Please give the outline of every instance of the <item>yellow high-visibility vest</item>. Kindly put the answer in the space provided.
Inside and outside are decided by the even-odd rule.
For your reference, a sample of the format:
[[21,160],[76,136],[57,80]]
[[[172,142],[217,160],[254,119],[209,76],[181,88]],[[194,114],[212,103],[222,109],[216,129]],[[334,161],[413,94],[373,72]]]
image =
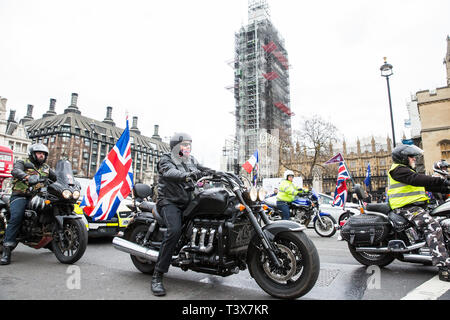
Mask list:
[[389,199],[389,204],[392,210],[398,208],[417,202],[428,201],[429,199],[425,191],[425,187],[421,187],[415,186],[410,185],[399,182],[393,179],[390,172],[399,166],[403,166],[400,164],[393,163],[388,173],[389,181],[388,195]]

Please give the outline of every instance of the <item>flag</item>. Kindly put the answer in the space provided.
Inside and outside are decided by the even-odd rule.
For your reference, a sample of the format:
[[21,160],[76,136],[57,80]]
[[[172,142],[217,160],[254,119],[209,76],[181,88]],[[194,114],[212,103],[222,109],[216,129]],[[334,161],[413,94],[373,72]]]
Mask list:
[[334,163],[343,162],[344,160],[342,155],[340,154],[342,153],[338,153],[338,154],[330,159],[326,162],[324,163],[326,164],[330,164]]
[[350,177],[346,168],[344,164],[344,162],[340,162],[338,170],[337,182],[335,192],[334,200],[332,206],[334,206],[345,207],[345,203],[347,199],[347,190],[346,181],[351,178]]
[[84,212],[95,221],[100,220],[110,220],[115,214],[120,202],[128,196],[133,186],[133,176],[132,167],[131,148],[129,127],[127,118],[126,123],[126,127],[116,144],[101,164],[98,170],[88,186],[87,190],[80,207],[85,207]]
[[242,166],[246,171],[250,174],[255,166],[258,162],[258,151],[257,149],[254,153]]
[[369,162],[367,169],[366,177],[364,181],[365,185],[370,188],[368,189],[371,190],[371,171],[370,164]]

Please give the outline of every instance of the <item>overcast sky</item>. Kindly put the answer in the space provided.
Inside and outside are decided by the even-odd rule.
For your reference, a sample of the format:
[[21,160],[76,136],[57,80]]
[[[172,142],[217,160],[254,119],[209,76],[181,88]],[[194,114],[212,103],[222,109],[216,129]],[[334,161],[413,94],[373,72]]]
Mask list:
[[[226,62],[234,58],[234,33],[247,23],[247,0],[176,0],[170,1],[134,0],[0,0],[0,96],[8,99],[7,110],[16,109],[16,121],[26,114],[26,104],[34,104],[33,118],[40,118],[48,109],[50,97],[57,99],[56,110],[60,114],[69,105],[72,91],[79,94],[78,106],[83,115],[100,120],[105,118],[107,106],[113,106],[113,119],[119,127],[125,128],[125,115],[138,116],[138,126],[142,134],[152,136],[154,124],[160,125],[160,135],[167,138],[175,131],[186,131],[194,137],[193,154],[204,164],[217,169],[225,138],[234,135],[234,96],[224,88],[233,84],[233,70]],[[272,21],[285,40],[290,65],[291,107],[295,115],[292,119],[293,128],[298,128],[303,117],[317,114],[336,125],[339,130],[339,139],[345,138],[350,145],[359,137],[391,135],[391,130],[386,81],[379,72],[385,55],[394,67],[390,83],[397,140],[410,131],[402,126],[407,117],[406,103],[414,92],[447,85],[444,59],[447,47],[446,38],[450,31],[450,0],[309,1],[268,0]]]

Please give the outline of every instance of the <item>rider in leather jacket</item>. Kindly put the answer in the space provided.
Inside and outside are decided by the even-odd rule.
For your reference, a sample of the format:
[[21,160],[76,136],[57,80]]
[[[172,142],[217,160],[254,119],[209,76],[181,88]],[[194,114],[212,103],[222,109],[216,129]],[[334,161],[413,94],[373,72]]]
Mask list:
[[187,133],[175,133],[170,140],[170,144],[171,152],[162,156],[160,161],[157,166],[159,174],[157,194],[157,208],[165,222],[167,229],[161,245],[152,280],[151,289],[154,295],[158,296],[162,296],[166,294],[165,289],[162,282],[164,273],[167,273],[170,265],[172,256],[181,234],[182,220],[182,214],[193,197],[193,193],[185,188],[189,186],[189,180],[195,181],[212,172],[211,169],[201,166],[195,158],[190,154],[191,150],[192,138]]
[[47,177],[51,180],[56,180],[56,176],[53,170],[45,163],[49,152],[47,147],[39,142],[29,147],[28,158],[24,161],[20,160],[16,161],[12,170],[13,182],[12,195],[10,199],[10,208],[11,218],[8,223],[5,233],[2,256],[0,260],[0,265],[6,265],[10,264],[12,251],[17,244],[16,238],[20,230],[21,225],[25,212],[26,207],[31,195],[28,191],[28,188],[36,183],[40,177]]

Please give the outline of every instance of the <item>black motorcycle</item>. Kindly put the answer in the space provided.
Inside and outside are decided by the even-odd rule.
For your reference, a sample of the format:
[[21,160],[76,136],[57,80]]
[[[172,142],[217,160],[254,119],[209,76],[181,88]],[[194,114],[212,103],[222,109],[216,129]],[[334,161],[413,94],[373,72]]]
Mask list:
[[[421,263],[427,265],[431,265],[432,257],[430,248],[427,246],[423,232],[419,231],[416,226],[405,218],[391,211],[389,204],[387,203],[368,204],[364,207],[363,196],[363,189],[357,184],[354,188],[364,212],[363,214],[350,217],[341,229],[341,235],[344,240],[348,242],[348,246],[352,255],[357,261],[366,266],[375,265],[382,267],[388,265],[396,259],[406,262]],[[438,206],[429,206],[428,211],[442,226],[445,242],[445,246],[450,253],[450,199],[444,203]]]
[[[87,228],[80,215],[77,215],[73,212],[74,204],[80,196],[80,184],[74,179],[71,164],[66,160],[59,160],[55,169],[57,180],[53,181],[47,178],[40,178],[30,186],[30,190],[32,197],[27,206],[21,228],[16,241],[36,249],[45,248],[52,250],[56,257],[61,263],[72,264],[79,260],[83,255],[86,249],[88,240]],[[3,250],[3,242],[7,223],[10,218],[9,205],[9,195],[3,194],[0,200],[0,249]],[[26,169],[32,169],[35,167],[30,163],[26,163]]]
[[[193,185],[194,198],[183,213],[182,235],[178,244],[171,264],[185,271],[190,270],[203,273],[224,276],[234,275],[248,266],[250,274],[262,289],[274,297],[290,299],[302,296],[309,292],[317,280],[320,268],[319,256],[313,243],[303,231],[306,227],[291,221],[270,222],[260,203],[265,193],[250,186],[248,181],[231,173],[220,172],[208,177],[203,177]],[[130,253],[132,262],[140,272],[149,274],[153,273],[166,227],[154,203],[143,200],[151,194],[150,187],[140,184],[135,184],[133,191],[135,202],[135,213],[122,237],[114,237],[113,246],[119,250]],[[206,188],[201,186],[206,179],[213,187]]]

